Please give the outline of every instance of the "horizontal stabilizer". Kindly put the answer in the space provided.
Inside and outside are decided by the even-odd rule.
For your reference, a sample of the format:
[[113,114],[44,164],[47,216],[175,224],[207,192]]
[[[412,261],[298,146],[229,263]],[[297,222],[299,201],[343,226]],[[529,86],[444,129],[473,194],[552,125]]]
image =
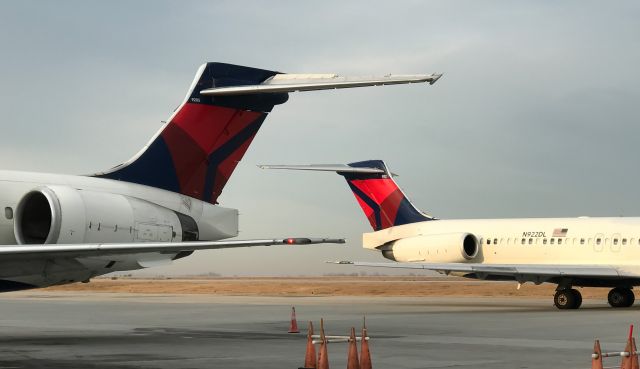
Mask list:
[[300,165],[257,165],[263,169],[274,169],[320,171],[327,171],[334,172],[344,177],[371,225],[373,229],[377,231],[394,226],[433,220],[436,218],[422,212],[415,207],[393,180],[394,175],[382,160],[368,160],[346,164],[322,164]]
[[354,173],[377,174],[382,174],[386,172],[382,169],[371,167],[352,167],[348,165],[342,164],[313,164],[311,165],[258,165],[259,168],[264,169],[273,169],[296,170],[321,171],[328,171],[342,173]]
[[222,96],[245,95],[265,93],[285,93],[303,91],[309,91],[387,85],[415,83],[423,83],[427,82],[432,86],[443,74],[397,75],[389,75],[378,77],[346,77],[335,74],[278,74],[267,79],[260,84],[250,85],[215,87],[201,90],[200,94],[206,96]]

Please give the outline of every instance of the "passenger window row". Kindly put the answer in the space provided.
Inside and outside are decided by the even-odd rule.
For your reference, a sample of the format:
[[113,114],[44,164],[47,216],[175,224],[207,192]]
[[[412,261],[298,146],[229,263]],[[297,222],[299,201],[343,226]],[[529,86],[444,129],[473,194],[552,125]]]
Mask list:
[[[519,239],[520,245],[531,245],[535,244],[550,245],[560,245],[564,244],[583,245],[587,244],[592,245],[594,242],[594,238],[563,238],[557,237],[559,238],[507,238],[506,240],[502,237],[499,241],[498,238],[487,238],[485,242],[487,245],[510,244],[517,244]],[[610,241],[612,245],[631,245],[636,243],[640,246],[640,238],[637,239],[633,238],[603,238],[599,237],[595,239],[595,245],[601,245],[604,243],[609,244]]]

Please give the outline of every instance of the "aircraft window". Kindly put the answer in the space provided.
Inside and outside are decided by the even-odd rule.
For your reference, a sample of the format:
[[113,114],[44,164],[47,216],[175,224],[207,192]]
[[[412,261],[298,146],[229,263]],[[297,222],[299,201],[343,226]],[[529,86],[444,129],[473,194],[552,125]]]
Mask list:
[[550,244],[553,245],[554,244],[554,240],[556,239],[552,238],[550,240]]
[[624,238],[622,240],[622,245],[626,245],[627,244],[627,240],[628,239]]
[[580,244],[583,245],[585,244],[585,239],[583,238],[581,239],[580,240]]
[[562,240],[560,237],[558,240],[558,245],[562,244]]
[[525,244],[525,240],[523,237],[521,240],[521,244],[524,245]]
[[530,244],[534,243],[533,242],[533,240],[531,237],[528,242]]
[[614,239],[613,240],[613,244],[616,245],[618,244],[618,239],[616,238]]
[[491,239],[487,239],[487,243],[488,245],[491,244]]
[[493,243],[496,244],[498,243],[497,238],[494,238]]
[[546,245],[547,244],[547,240],[545,237],[543,240],[543,244]]
[[599,238],[596,239],[596,244],[599,245],[601,244],[601,239]]
[[13,209],[10,207],[5,207],[5,215],[6,219],[13,219]]

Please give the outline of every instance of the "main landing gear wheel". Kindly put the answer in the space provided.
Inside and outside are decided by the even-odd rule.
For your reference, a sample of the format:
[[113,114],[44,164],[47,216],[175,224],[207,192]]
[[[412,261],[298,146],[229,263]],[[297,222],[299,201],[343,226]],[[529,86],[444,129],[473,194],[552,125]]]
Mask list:
[[608,295],[608,302],[612,307],[616,308],[625,307],[629,307],[633,305],[635,298],[633,291],[629,288],[624,288],[618,287],[611,290]]
[[554,297],[554,305],[559,309],[577,309],[581,306],[582,302],[582,297],[579,291],[575,289],[565,289],[557,291]]

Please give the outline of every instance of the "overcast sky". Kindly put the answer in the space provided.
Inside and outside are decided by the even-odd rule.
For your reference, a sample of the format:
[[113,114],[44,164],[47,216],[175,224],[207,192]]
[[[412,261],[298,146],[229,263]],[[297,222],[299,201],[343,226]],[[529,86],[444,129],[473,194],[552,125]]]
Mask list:
[[258,1],[20,1],[0,1],[0,104],[2,132],[0,168],[80,174],[106,169],[129,158],[142,147],[181,101],[199,65],[207,61],[221,61],[294,73],[337,73],[349,75],[400,73],[445,73],[435,86],[414,85],[292,94],[288,103],[275,108],[224,190],[220,203],[241,210],[241,238],[257,238],[296,235],[348,237],[347,246],[278,247],[200,252],[169,267],[152,269],[148,272],[169,274],[214,272],[229,275],[290,275],[350,272],[355,270],[323,263],[333,259],[382,261],[381,255],[361,249],[360,236],[371,228],[341,177],[331,173],[263,171],[254,165],[264,163],[339,163],[382,158],[400,177],[396,179],[417,206],[441,218],[488,218],[566,216],[640,216],[640,4],[636,1],[395,1],[375,6],[369,1]]

